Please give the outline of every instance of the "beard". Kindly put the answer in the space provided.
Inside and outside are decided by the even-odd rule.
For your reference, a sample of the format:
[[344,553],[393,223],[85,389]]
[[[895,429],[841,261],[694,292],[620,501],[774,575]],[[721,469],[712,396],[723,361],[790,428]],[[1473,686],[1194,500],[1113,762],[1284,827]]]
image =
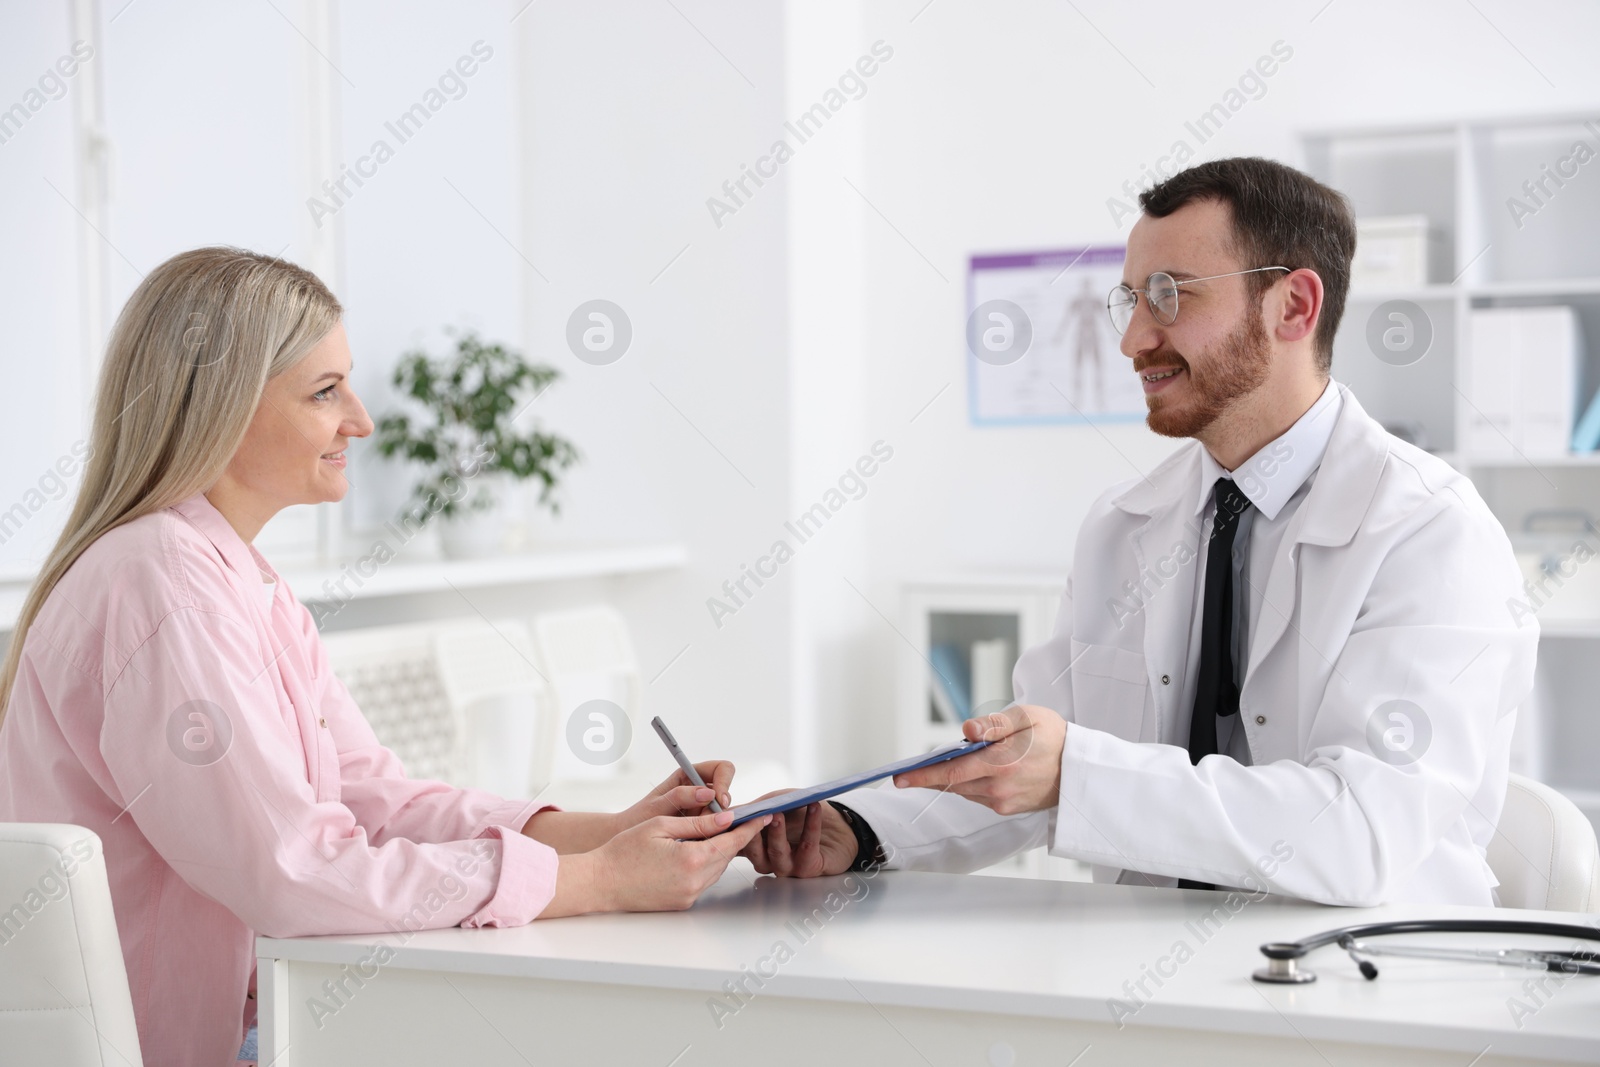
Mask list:
[[1235,403],[1255,391],[1266,379],[1270,370],[1271,352],[1259,309],[1246,313],[1238,327],[1201,358],[1202,371],[1172,349],[1161,350],[1140,361],[1146,366],[1179,365],[1186,371],[1190,385],[1185,400],[1176,404],[1160,393],[1147,398],[1147,425],[1158,434],[1170,437],[1196,437]]

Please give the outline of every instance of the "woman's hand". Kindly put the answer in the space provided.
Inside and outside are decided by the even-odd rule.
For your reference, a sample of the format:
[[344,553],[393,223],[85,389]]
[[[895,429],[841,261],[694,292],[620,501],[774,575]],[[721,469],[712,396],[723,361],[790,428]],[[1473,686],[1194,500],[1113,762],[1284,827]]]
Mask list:
[[620,833],[593,852],[561,857],[555,895],[540,917],[547,918],[603,911],[655,911],[687,909],[723,874],[729,862],[766,826],[771,816],[753,819],[732,830],[725,830],[733,817],[729,811],[686,817],[656,816]]
[[774,815],[764,833],[752,839],[741,854],[750,860],[757,872],[785,877],[814,877],[844,873],[854,862],[858,852],[858,843],[854,833],[834,806],[825,802],[808,805],[804,808]]
[[706,813],[709,802],[714,798],[724,809],[731,807],[730,790],[735,771],[734,765],[727,761],[708,761],[694,766],[707,785],[702,787],[693,786],[684,770],[678,769],[638,802],[616,816],[617,822],[615,832],[620,832],[651,818],[664,815],[689,816]]
[[708,785],[704,787],[693,786],[683,769],[678,769],[637,803],[619,813],[540,811],[527,821],[522,832],[549,845],[562,855],[585,853],[599,848],[619,833],[657,816],[688,816],[706,813],[709,802],[716,798],[725,809],[730,806],[728,793],[734,773],[734,765],[726,761],[709,761],[695,766]]

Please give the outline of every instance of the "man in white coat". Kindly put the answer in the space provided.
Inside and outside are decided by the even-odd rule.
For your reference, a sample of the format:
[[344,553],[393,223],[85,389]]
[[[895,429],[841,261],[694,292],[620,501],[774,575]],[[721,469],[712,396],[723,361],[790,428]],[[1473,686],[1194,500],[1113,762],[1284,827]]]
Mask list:
[[1110,312],[1146,395],[1150,428],[1189,441],[1148,474],[1112,487],[1093,504],[1081,528],[1053,637],[1021,655],[1010,709],[964,724],[967,738],[997,741],[992,748],[778,818],[745,849],[760,872],[812,877],[885,862],[888,867],[969,872],[1036,846],[1093,864],[1095,880],[1158,886],[1239,887],[1352,907],[1402,901],[1491,905],[1495,881],[1484,856],[1504,801],[1515,710],[1532,689],[1538,625],[1508,608],[1524,594],[1507,536],[1467,478],[1437,458],[1387,433],[1328,372],[1356,237],[1345,198],[1294,169],[1262,159],[1238,158],[1200,164],[1145,192]]

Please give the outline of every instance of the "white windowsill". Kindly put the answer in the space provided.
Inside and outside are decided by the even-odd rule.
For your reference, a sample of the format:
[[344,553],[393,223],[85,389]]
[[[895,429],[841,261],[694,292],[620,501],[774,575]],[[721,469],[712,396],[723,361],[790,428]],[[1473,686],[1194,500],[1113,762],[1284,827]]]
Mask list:
[[[394,560],[378,566],[371,575],[361,576],[352,562],[337,566],[285,566],[277,568],[303,603],[377,598],[465,588],[609,577],[676,569],[687,564],[688,552],[682,545],[671,543],[580,548],[551,549],[466,560]],[[0,579],[0,633],[12,631],[33,578]]]

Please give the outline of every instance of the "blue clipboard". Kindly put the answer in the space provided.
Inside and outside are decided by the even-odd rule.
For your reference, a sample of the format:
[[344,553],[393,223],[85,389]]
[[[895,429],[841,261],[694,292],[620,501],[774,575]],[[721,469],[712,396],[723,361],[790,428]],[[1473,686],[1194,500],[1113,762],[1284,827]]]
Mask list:
[[910,757],[863,772],[811,787],[793,790],[732,808],[734,818],[729,828],[763,815],[787,812],[843,793],[888,777],[964,756],[987,747],[993,743],[989,741],[972,742],[961,740],[921,755]]

